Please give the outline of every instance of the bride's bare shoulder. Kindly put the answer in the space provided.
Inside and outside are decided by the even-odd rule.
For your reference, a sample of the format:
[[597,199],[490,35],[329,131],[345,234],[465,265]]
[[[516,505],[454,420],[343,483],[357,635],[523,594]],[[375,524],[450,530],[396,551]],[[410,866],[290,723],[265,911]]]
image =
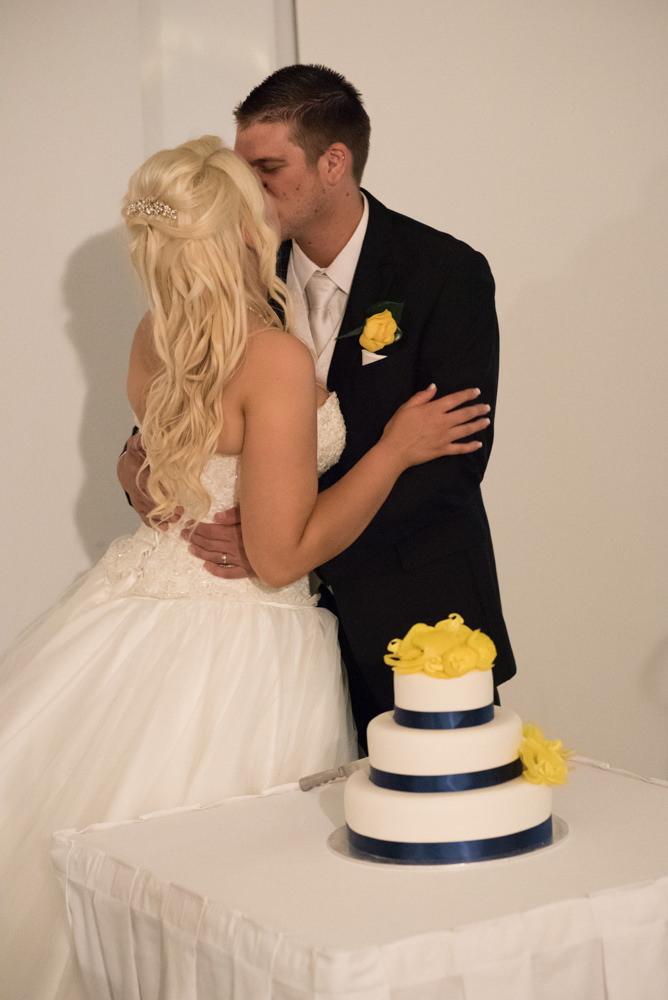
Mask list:
[[248,349],[258,351],[277,351],[282,350],[298,352],[305,352],[309,357],[311,353],[304,343],[291,333],[277,328],[267,327],[255,331],[248,337]]
[[295,336],[282,330],[268,328],[254,333],[248,338],[245,366],[249,372],[264,371],[273,372],[275,376],[287,369],[296,369],[296,373],[307,372],[312,379],[314,375],[314,361],[311,351]]

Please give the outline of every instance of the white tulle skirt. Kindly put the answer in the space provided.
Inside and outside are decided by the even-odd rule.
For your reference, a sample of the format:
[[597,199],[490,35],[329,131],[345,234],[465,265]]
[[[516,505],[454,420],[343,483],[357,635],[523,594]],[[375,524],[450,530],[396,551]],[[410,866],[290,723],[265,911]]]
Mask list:
[[252,793],[352,759],[357,753],[340,665],[334,616],[315,607],[194,597],[167,599],[113,593],[101,564],[92,570],[66,597],[23,634],[1,664],[0,689],[0,996],[13,1000],[76,1000],[83,995],[71,953],[63,896],[50,862],[50,834],[57,829],[131,818],[160,809],[211,802],[230,796]]

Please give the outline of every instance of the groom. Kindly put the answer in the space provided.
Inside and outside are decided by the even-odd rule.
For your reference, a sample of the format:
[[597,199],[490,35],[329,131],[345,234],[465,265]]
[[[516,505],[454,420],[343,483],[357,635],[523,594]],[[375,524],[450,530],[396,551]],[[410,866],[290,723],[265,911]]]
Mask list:
[[[320,66],[296,65],[279,69],[251,92],[235,111],[237,125],[236,150],[249,162],[276,206],[284,240],[277,265],[295,304],[295,333],[316,350],[318,379],[338,394],[347,429],[347,445],[338,464],[321,478],[321,489],[334,483],[377,441],[388,418],[416,391],[435,381],[439,397],[468,387],[479,387],[482,401],[495,408],[498,368],[498,330],[494,302],[494,282],[485,258],[462,242],[385,208],[359,187],[369,148],[370,123],[358,92],[339,74]],[[480,487],[492,445],[492,424],[479,436],[483,447],[467,454],[454,455],[405,471],[363,535],[340,555],[318,569],[324,599],[339,617],[341,648],[348,672],[353,711],[362,743],[371,717],[392,707],[392,671],[382,662],[388,642],[419,622],[433,624],[454,611],[493,639],[497,649],[494,677],[496,686],[515,674],[515,664],[503,617],[491,538]],[[216,575],[240,575],[220,564],[241,561],[230,526],[202,524],[193,537],[194,550]],[[119,471],[126,489],[131,476]]]

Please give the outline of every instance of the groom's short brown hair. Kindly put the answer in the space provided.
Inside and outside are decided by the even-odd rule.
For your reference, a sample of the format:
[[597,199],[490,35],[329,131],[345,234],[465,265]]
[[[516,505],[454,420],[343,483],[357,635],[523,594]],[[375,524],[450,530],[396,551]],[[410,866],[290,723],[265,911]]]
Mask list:
[[235,108],[234,115],[238,128],[242,130],[256,123],[284,122],[290,124],[294,142],[304,150],[308,163],[313,166],[333,142],[343,142],[352,154],[354,178],[360,184],[369,151],[370,121],[359,92],[340,74],[323,66],[310,64],[296,64],[278,69],[250,92],[247,98]]

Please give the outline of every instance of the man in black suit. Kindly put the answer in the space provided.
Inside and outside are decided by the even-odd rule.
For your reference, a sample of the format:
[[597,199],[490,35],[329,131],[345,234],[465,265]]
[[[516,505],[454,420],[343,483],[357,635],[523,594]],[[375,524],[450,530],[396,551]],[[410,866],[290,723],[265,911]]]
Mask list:
[[[339,463],[321,479],[322,488],[336,481],[377,441],[387,420],[414,392],[435,381],[440,396],[475,386],[494,411],[498,372],[498,331],[494,303],[494,282],[485,258],[462,242],[387,209],[359,186],[369,147],[370,124],[358,92],[342,76],[322,67],[298,65],[280,69],[256,88],[236,110],[238,152],[250,163],[277,209],[284,242],[279,259],[279,271],[286,280],[295,306],[295,333],[316,350],[318,379],[338,394],[347,429],[347,444]],[[419,621],[431,624],[457,611],[468,625],[488,633],[498,649],[494,675],[497,686],[515,673],[515,664],[502,613],[492,543],[480,490],[493,439],[493,422],[480,436],[482,447],[467,454],[455,454],[404,472],[383,507],[356,543],[320,569],[324,601],[339,615],[341,647],[348,671],[353,711],[362,741],[369,718],[392,707],[392,672],[382,661],[388,642]],[[239,575],[219,564],[244,561],[227,526],[201,525],[193,539],[195,551],[217,575]],[[312,317],[311,275],[316,271],[330,278],[324,332]],[[359,336],[371,314],[389,318],[381,347]]]

